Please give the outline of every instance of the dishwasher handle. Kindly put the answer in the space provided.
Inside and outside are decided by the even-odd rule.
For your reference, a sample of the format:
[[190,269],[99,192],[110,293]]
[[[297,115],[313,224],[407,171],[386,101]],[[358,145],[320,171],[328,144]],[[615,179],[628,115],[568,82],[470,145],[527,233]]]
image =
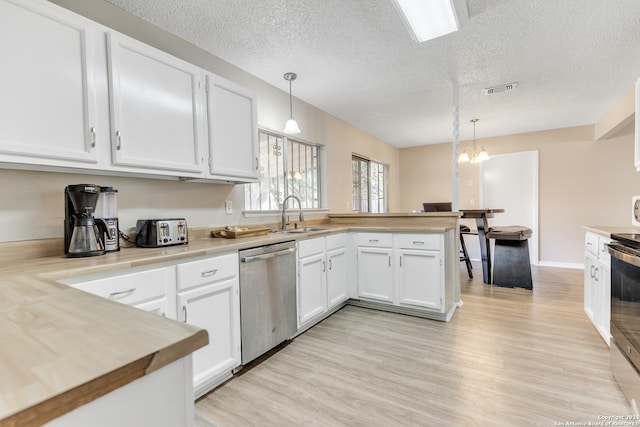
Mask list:
[[255,261],[266,260],[280,256],[286,255],[294,252],[295,248],[292,247],[282,250],[259,255],[243,257],[241,258],[241,262],[246,263],[254,262]]

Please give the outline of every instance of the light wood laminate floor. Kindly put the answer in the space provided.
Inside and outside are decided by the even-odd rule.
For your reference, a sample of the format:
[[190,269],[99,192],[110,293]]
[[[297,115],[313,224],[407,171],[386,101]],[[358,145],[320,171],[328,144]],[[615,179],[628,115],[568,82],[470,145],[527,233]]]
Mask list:
[[[630,414],[631,410],[610,372],[608,364],[609,350],[583,311],[582,270],[533,267],[534,291],[485,286],[480,278],[468,281],[465,270],[461,270],[463,305],[448,323],[348,306],[309,330],[263,362],[245,371],[196,403],[197,415],[218,427],[235,426],[550,426],[568,422],[599,422],[601,416]],[[481,276],[480,264],[475,265],[476,276]]]

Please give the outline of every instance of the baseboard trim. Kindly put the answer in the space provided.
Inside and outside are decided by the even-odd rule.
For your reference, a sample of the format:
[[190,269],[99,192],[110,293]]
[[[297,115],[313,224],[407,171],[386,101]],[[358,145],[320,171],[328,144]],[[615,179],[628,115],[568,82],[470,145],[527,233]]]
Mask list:
[[584,269],[584,264],[578,263],[553,262],[551,261],[539,261],[538,266],[546,267],[561,268],[580,269]]

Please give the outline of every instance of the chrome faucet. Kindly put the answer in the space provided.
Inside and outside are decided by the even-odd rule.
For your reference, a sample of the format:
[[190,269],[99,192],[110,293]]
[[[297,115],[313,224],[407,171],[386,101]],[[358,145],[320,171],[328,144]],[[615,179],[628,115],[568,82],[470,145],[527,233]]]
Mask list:
[[282,230],[285,230],[288,223],[287,223],[285,214],[287,201],[291,198],[295,199],[298,203],[299,207],[299,220],[300,222],[304,221],[304,218],[300,200],[297,196],[293,195],[288,195],[284,200],[282,204]]

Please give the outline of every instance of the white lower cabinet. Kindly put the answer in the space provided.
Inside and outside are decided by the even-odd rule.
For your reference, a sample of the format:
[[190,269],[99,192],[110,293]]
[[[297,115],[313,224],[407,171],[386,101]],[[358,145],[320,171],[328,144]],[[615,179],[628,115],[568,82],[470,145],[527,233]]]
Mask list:
[[444,277],[444,268],[442,260],[442,254],[444,243],[442,235],[438,234],[395,234],[395,243],[398,271],[397,276],[398,304],[412,306],[423,307],[439,311],[443,309]]
[[340,235],[342,239],[338,239],[337,245],[342,245],[334,249],[330,249],[332,243],[331,238],[340,236],[331,236],[327,237],[327,291],[327,308],[330,309],[347,300],[348,299],[347,290],[347,253],[345,235]]
[[322,240],[322,252],[307,256],[300,257],[298,261],[298,285],[297,289],[298,305],[298,327],[307,323],[327,310],[326,297],[326,264],[324,248],[324,238],[310,240],[299,243],[300,247],[304,247],[306,243],[314,242],[319,244]]
[[441,256],[439,251],[416,250],[406,249],[398,249],[399,263],[398,300],[399,304],[411,305],[425,307],[433,309],[440,309],[442,306],[442,291],[439,285],[442,281],[441,276],[442,269],[440,260]]
[[229,254],[198,258],[188,262],[152,267],[136,268],[118,272],[102,273],[82,278],[67,279],[62,282],[87,292],[176,320],[182,321],[207,330],[209,337],[209,344],[193,353],[193,389],[196,397],[201,396],[231,376],[234,368],[240,365],[240,322],[238,260],[237,252]]
[[610,308],[611,298],[610,255],[608,254],[606,244],[610,243],[612,239],[590,232],[586,232],[585,237],[585,258],[584,281],[584,310],[587,315],[598,331],[606,343],[610,345]]
[[160,298],[146,302],[134,305],[136,308],[159,315],[166,317],[166,314],[169,310],[173,303],[169,304],[166,295]]
[[191,355],[188,355],[98,398],[87,403],[43,425],[43,427],[110,427],[117,426],[194,427],[194,412],[193,391],[191,379]]
[[209,337],[209,344],[193,353],[194,389],[197,398],[224,380],[231,377],[233,369],[240,365],[240,322],[238,253],[225,255],[212,257],[177,265],[177,278],[178,288],[177,303],[179,320],[207,330]]
[[142,268],[130,269],[125,273],[113,275],[100,274],[83,278],[70,280],[63,282],[81,290],[106,298],[167,317],[176,320],[175,297],[175,270],[173,266],[164,266],[155,268]]
[[319,319],[332,308],[347,300],[346,241],[346,234],[339,234],[326,237],[319,237],[297,242],[298,256],[298,273],[297,287],[298,309],[298,329],[305,328]]
[[381,233],[357,233],[358,297],[362,300],[389,304],[400,307],[444,313],[447,308],[444,303],[445,283],[445,268],[443,260],[444,242],[444,235],[440,233],[427,234]]

